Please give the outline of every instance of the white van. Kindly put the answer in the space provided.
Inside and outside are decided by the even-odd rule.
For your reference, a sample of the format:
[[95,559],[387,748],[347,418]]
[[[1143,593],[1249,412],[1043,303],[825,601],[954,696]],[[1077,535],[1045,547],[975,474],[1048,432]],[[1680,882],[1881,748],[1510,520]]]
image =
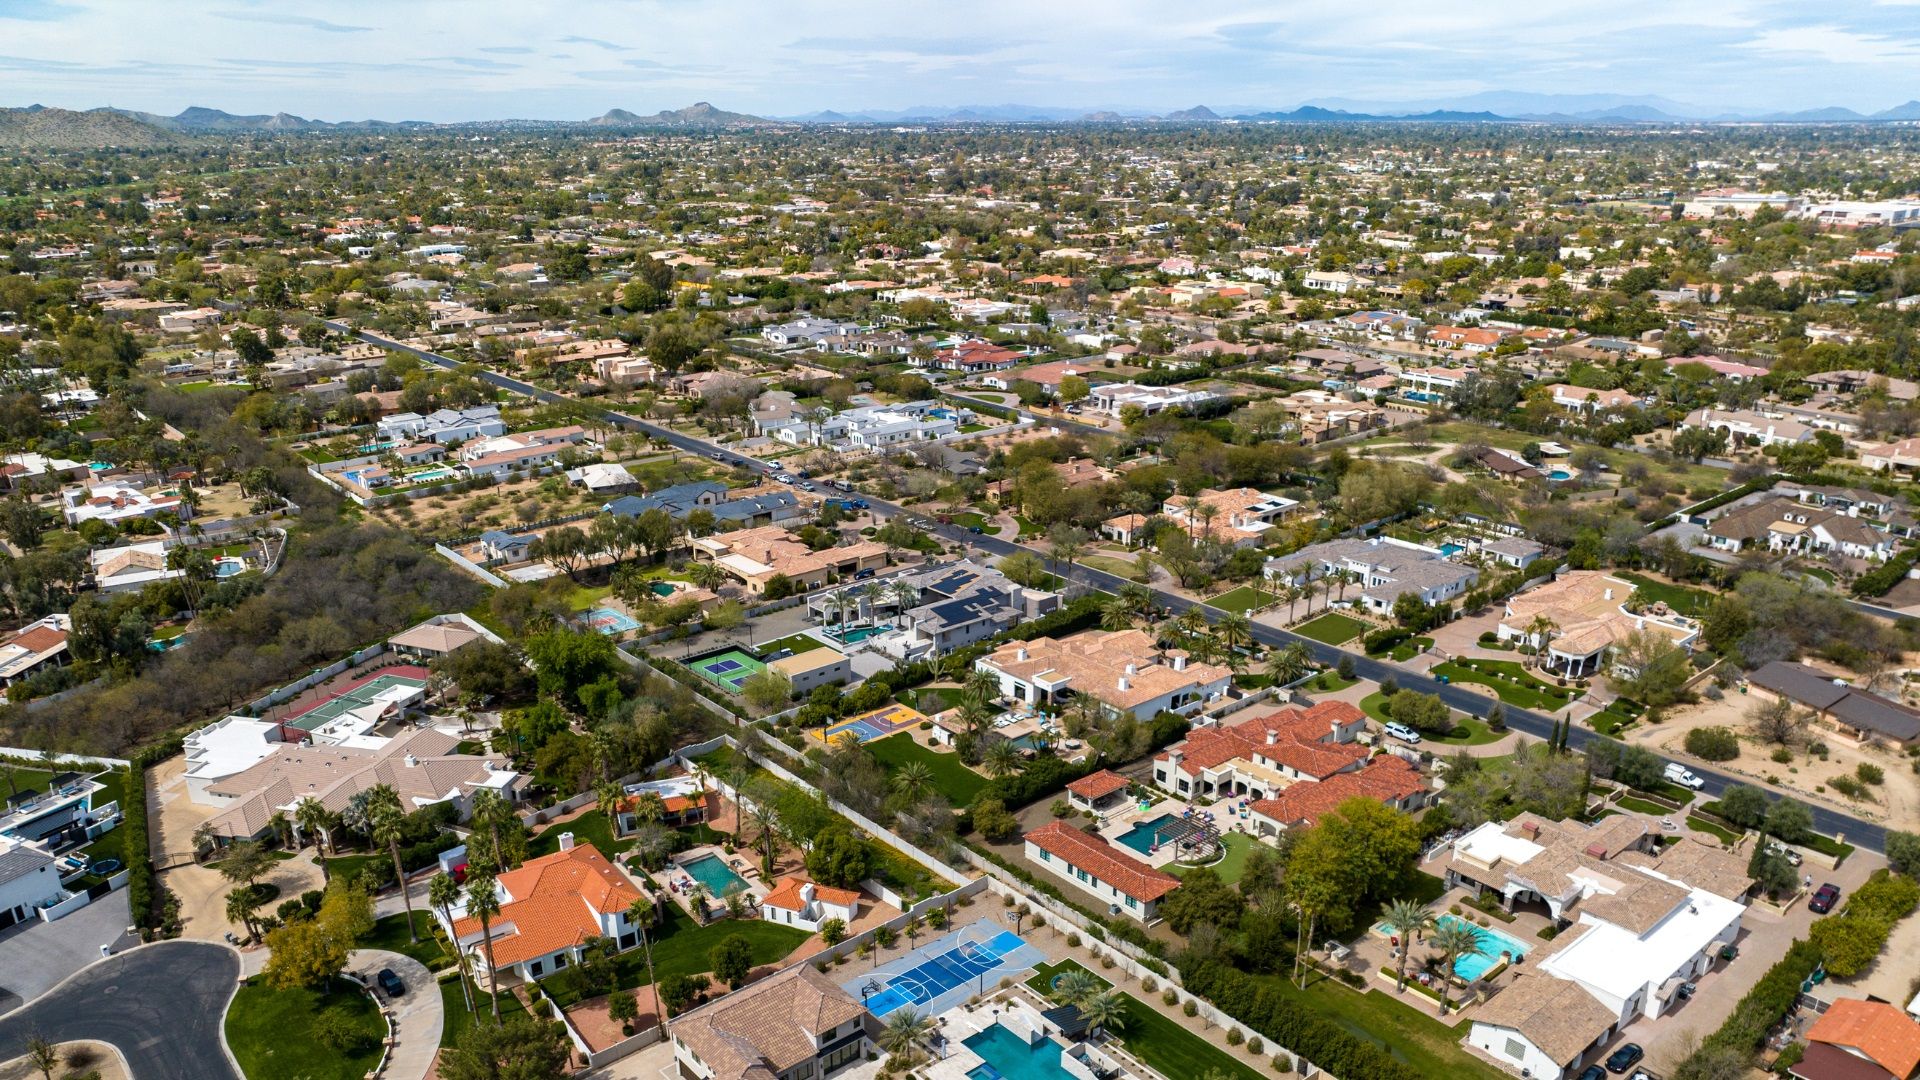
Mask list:
[[1701,789],[1704,785],[1704,780],[1696,775],[1679,763],[1668,763],[1665,768],[1663,774],[1666,780],[1695,790]]

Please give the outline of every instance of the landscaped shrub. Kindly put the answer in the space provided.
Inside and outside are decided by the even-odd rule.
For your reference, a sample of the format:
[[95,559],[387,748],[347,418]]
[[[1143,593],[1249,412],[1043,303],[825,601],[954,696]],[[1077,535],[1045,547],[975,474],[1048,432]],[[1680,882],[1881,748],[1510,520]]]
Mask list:
[[1708,726],[1690,730],[1685,737],[1685,747],[1687,752],[1708,761],[1727,761],[1736,758],[1739,753],[1739,742],[1736,733],[1730,728],[1722,726]]
[[1366,1077],[1370,1080],[1417,1080],[1419,1073],[1392,1058],[1386,1051],[1317,1016],[1279,990],[1261,985],[1254,977],[1221,963],[1201,964],[1187,974],[1188,990],[1203,996],[1265,1038],[1283,1046],[1337,1077]]
[[1863,762],[1856,767],[1856,775],[1861,782],[1871,785],[1881,785],[1884,781],[1884,770],[1879,766],[1871,763]]
[[1829,783],[1834,790],[1851,799],[1861,799],[1866,797],[1868,793],[1865,785],[1852,777],[1844,775],[1833,778]]

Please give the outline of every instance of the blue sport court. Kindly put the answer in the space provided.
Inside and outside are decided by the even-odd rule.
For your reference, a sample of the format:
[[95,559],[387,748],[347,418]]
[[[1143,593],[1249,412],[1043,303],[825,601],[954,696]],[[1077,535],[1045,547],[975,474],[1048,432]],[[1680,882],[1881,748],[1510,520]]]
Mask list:
[[641,624],[631,616],[617,609],[606,607],[596,607],[583,612],[583,618],[590,627],[604,635],[616,635],[637,629]]
[[995,922],[983,920],[930,944],[872,974],[858,978],[843,986],[849,993],[861,996],[868,1011],[880,1019],[900,1009],[911,1007],[923,1015],[934,1015],[948,1010],[970,996],[997,985],[1003,977],[1014,977],[1031,970],[1046,958],[1044,954]]
[[923,714],[905,705],[892,704],[814,732],[821,740],[831,745],[850,737],[864,743],[907,729],[927,719]]

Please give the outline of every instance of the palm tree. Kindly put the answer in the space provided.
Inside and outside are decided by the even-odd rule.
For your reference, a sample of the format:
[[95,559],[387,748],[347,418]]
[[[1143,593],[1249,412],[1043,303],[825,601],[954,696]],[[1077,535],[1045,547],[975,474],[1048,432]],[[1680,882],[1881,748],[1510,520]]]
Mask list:
[[1441,952],[1444,958],[1441,991],[1441,1012],[1443,1016],[1448,1012],[1451,983],[1454,976],[1454,965],[1460,957],[1478,951],[1479,942],[1476,932],[1470,924],[1459,920],[1450,920],[1437,926],[1430,938],[1431,944]]
[[1384,913],[1383,924],[1401,941],[1397,967],[1398,986],[1402,991],[1405,986],[1405,968],[1414,938],[1433,926],[1433,917],[1425,907],[1412,901],[1402,899],[1391,902]]
[[258,937],[257,929],[254,918],[262,903],[252,886],[241,886],[233,889],[226,898],[225,913],[229,921],[242,925],[247,934],[249,943],[256,941]]
[[1175,625],[1181,635],[1190,641],[1207,633],[1210,625],[1204,611],[1196,605],[1189,608],[1176,618]]
[[1064,1004],[1079,1006],[1101,993],[1105,984],[1090,972],[1077,968],[1061,974],[1054,983],[1051,996]]
[[1126,1005],[1124,997],[1116,991],[1110,990],[1093,995],[1076,1005],[1081,1014],[1096,1034],[1105,1029],[1119,1029],[1124,1027],[1126,1019]]
[[[634,927],[638,935],[648,973],[650,987],[657,987],[658,983],[654,970],[648,927],[652,925],[657,915],[657,909],[649,899],[642,896],[629,905],[625,913],[628,923]],[[661,1041],[666,1041],[669,1035],[665,1008],[657,1008],[661,1032]]]
[[371,838],[377,844],[387,847],[393,862],[397,883],[402,895],[407,914],[410,942],[417,945],[418,939],[412,918],[411,898],[400,853],[400,842],[405,834],[405,817],[397,794],[391,786],[382,784],[369,789],[368,810]]
[[888,591],[886,586],[877,581],[869,580],[865,585],[861,587],[860,594],[866,605],[869,625],[873,626],[878,625],[878,605],[881,599]]
[[909,1007],[898,1010],[888,1017],[880,1041],[882,1047],[888,1054],[903,1057],[913,1056],[921,1042],[932,1032],[932,1023],[927,1016]]
[[291,821],[285,812],[277,810],[270,816],[268,824],[275,842],[283,848],[291,848],[293,826]]
[[1543,613],[1534,616],[1527,624],[1525,630],[1525,640],[1536,648],[1532,659],[1535,667],[1543,666],[1547,655],[1547,649],[1553,633],[1559,629],[1558,624],[1550,617]]
[[904,578],[897,578],[890,585],[894,600],[899,612],[904,613],[910,610],[919,603],[918,590]]
[[427,894],[429,904],[440,913],[443,924],[448,928],[450,944],[459,968],[459,976],[468,1015],[474,1014],[474,1007],[467,954],[452,937],[451,929],[454,924],[452,909],[461,902],[462,892],[460,885],[451,875],[443,872],[434,876],[429,882]]
[[489,988],[493,1020],[497,1025],[500,1021],[499,1003],[497,996],[499,988],[491,931],[491,920],[500,913],[501,908],[494,875],[484,868],[476,872],[470,868],[466,884],[466,914],[480,921],[482,931],[483,945],[489,972]]
[[982,766],[989,775],[997,779],[1012,775],[1022,770],[1023,763],[1020,753],[1011,742],[1005,739],[999,739],[986,749],[983,757]]
[[779,814],[770,799],[756,799],[748,813],[758,832],[758,842],[761,847],[763,858],[763,872],[771,880],[777,848],[779,828]]
[[689,581],[700,589],[717,590],[726,580],[726,573],[712,562],[695,562],[684,571]]
[[491,850],[488,862],[497,871],[506,868],[505,862],[502,829],[513,816],[512,805],[493,788],[479,788],[473,792],[469,799],[469,822],[476,831],[484,832],[490,840]]
[[297,803],[294,812],[294,821],[302,833],[312,837],[323,856],[331,850],[330,832],[333,816],[319,800],[311,796],[305,796]]
[[1281,598],[1287,601],[1289,606],[1288,619],[1289,624],[1293,621],[1298,601],[1306,594],[1303,587],[1290,584],[1283,587],[1280,591]]
[[1295,642],[1273,652],[1268,661],[1267,672],[1274,685],[1286,685],[1306,675],[1312,666],[1311,654],[1305,643]]
[[1126,596],[1116,595],[1102,603],[1100,621],[1102,629],[1111,632],[1116,632],[1128,629],[1132,626],[1135,612]]
[[892,786],[910,801],[917,801],[919,795],[932,785],[932,777],[930,768],[925,762],[909,761],[902,765],[892,776]]
[[975,668],[968,675],[963,685],[962,692],[963,699],[984,706],[990,706],[1000,696],[1001,684],[998,676],[991,672]]
[[597,810],[607,821],[616,836],[620,834],[619,811],[625,796],[624,788],[619,784],[609,780],[596,785],[594,789]]
[[1223,616],[1215,626],[1215,630],[1222,644],[1229,650],[1250,646],[1253,640],[1253,624],[1245,614],[1236,612]]

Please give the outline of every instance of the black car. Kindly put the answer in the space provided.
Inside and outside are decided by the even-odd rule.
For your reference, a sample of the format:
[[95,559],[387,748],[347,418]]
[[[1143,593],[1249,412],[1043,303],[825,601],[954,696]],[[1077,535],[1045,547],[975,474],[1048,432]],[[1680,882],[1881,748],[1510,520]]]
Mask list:
[[389,997],[396,997],[404,995],[406,989],[403,980],[391,969],[383,969],[376,975],[376,980],[381,990]]
[[1606,1059],[1605,1065],[1608,1071],[1617,1074],[1625,1073],[1645,1055],[1643,1049],[1637,1044],[1629,1043],[1620,1047]]
[[1824,883],[1814,894],[1809,903],[1809,910],[1818,914],[1825,914],[1831,911],[1840,898],[1841,891],[1838,886],[1832,883]]
[[1588,1066],[1578,1077],[1577,1080],[1605,1080],[1606,1073],[1602,1066],[1597,1064]]

